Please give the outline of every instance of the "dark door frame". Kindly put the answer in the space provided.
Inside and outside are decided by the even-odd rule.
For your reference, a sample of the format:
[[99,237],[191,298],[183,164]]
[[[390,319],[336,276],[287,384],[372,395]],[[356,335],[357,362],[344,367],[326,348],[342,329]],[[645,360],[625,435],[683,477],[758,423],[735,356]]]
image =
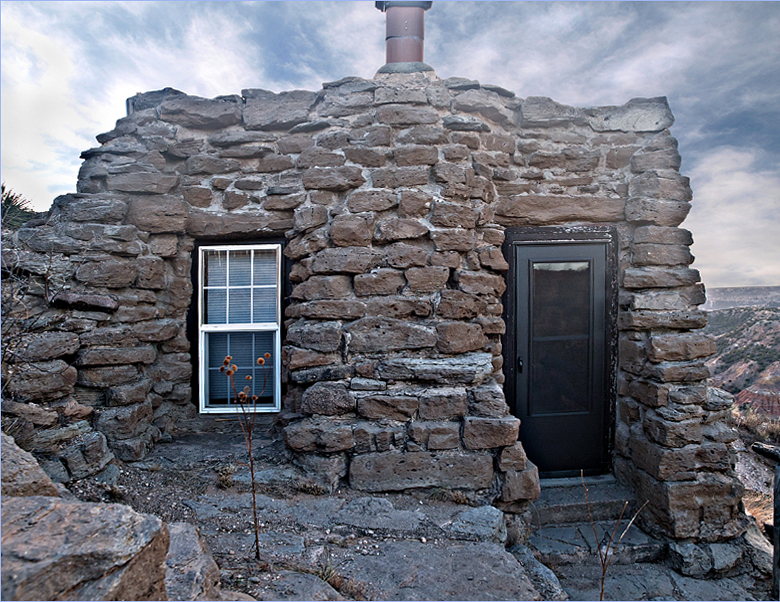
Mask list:
[[507,402],[512,413],[516,415],[517,368],[515,359],[517,355],[516,326],[515,322],[518,308],[516,294],[517,286],[516,279],[517,269],[513,247],[528,244],[564,244],[568,242],[603,242],[606,246],[605,335],[604,373],[607,407],[604,413],[604,422],[602,448],[605,452],[601,473],[611,472],[614,446],[614,434],[616,414],[618,349],[617,323],[618,303],[618,236],[616,227],[595,225],[580,225],[561,227],[519,227],[506,229],[502,251],[510,267],[507,273],[507,288],[503,298],[506,332],[502,338],[505,382],[504,387]]

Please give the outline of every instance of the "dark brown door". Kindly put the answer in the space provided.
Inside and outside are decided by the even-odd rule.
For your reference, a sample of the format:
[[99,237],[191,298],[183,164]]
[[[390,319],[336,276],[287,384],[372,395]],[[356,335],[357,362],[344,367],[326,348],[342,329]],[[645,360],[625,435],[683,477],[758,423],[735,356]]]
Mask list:
[[610,240],[594,240],[515,240],[510,242],[511,266],[509,294],[513,295],[515,302],[510,304],[507,368],[510,407],[521,422],[519,438],[529,457],[545,476],[576,475],[582,470],[588,475],[609,471],[610,377],[611,324],[608,310],[612,306],[609,292]]

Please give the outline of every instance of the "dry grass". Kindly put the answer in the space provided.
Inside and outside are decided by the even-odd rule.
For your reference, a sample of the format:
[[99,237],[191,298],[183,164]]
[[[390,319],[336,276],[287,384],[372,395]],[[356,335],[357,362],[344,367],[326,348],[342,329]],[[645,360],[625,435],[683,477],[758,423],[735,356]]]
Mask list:
[[308,481],[303,481],[296,484],[296,487],[298,491],[312,495],[319,496],[327,494],[328,492],[324,487],[318,484]]
[[741,429],[747,432],[757,440],[762,442],[774,444],[780,444],[780,419],[771,417],[751,407],[743,405],[732,410],[732,417],[736,426]]
[[234,482],[233,476],[237,468],[232,464],[221,467],[218,471],[217,486],[222,489],[228,489],[233,486]]
[[774,506],[772,496],[759,492],[753,490],[747,489],[743,496],[743,501],[746,511],[755,518],[760,527],[767,523],[773,524],[774,512]]
[[315,570],[310,572],[327,583],[337,591],[349,599],[362,601],[371,599],[368,590],[367,584],[353,579],[344,577],[338,573],[337,567],[333,565],[330,551],[326,550],[325,558]]
[[475,505],[462,490],[452,490],[436,487],[431,490],[429,495],[430,499],[438,501],[451,502],[463,505]]

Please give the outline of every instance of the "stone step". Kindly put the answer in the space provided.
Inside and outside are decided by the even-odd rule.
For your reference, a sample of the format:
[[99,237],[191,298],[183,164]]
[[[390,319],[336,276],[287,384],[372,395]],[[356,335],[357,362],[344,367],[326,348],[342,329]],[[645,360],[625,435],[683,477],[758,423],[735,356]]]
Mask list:
[[529,538],[527,545],[537,559],[546,565],[552,566],[591,561],[599,564],[599,550],[615,564],[626,564],[656,562],[667,554],[667,544],[644,533],[634,523],[628,528],[629,518],[620,523],[616,529],[616,521],[606,521],[544,526],[539,529]]
[[[626,502],[629,502],[623,515],[626,524],[638,507],[632,492],[616,482],[614,476],[585,477],[585,485],[588,489],[587,496],[580,477],[563,479],[541,479],[541,494],[534,504],[532,510],[532,522],[534,528],[549,525],[557,525],[575,523],[594,521],[602,521],[617,520]],[[590,514],[588,508],[588,501],[590,506]]]

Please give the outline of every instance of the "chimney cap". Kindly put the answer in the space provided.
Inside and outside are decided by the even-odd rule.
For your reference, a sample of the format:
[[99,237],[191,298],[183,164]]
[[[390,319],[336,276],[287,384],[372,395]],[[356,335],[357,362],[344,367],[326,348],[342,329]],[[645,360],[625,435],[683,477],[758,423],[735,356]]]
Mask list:
[[385,1],[375,1],[375,7],[384,13],[388,8],[395,7],[418,7],[426,11],[430,9],[432,5],[432,1],[414,1],[392,0]]

